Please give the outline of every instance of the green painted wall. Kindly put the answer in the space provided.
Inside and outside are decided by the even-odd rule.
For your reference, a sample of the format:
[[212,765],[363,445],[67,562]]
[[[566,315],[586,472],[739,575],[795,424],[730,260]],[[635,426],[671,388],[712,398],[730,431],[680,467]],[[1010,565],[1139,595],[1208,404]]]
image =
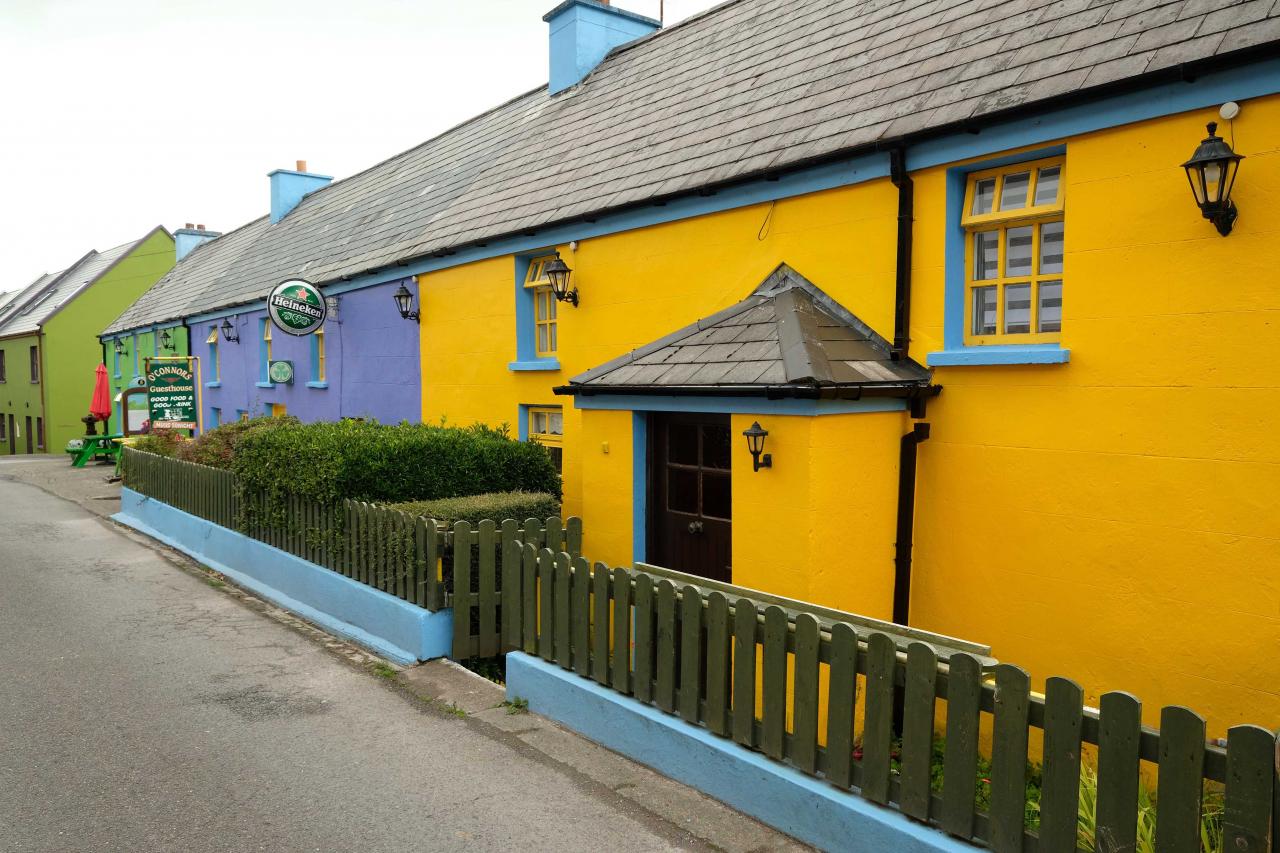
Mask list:
[[[4,418],[4,438],[0,440],[0,455],[9,455],[12,435],[12,446],[17,454],[25,454],[28,434],[26,419],[31,418],[33,451],[39,452],[35,447],[34,430],[37,418],[44,418],[41,396],[42,385],[38,382],[32,382],[30,376],[30,347],[39,345],[39,338],[35,333],[26,335],[0,340],[0,351],[4,352],[5,372],[4,381],[0,383],[0,418]],[[13,419],[14,429],[9,431],[9,417]]]
[[[43,328],[45,373],[46,449],[61,454],[68,440],[84,435],[84,424],[79,420],[87,415],[94,386],[94,371],[105,355],[98,334],[174,266],[175,254],[173,237],[158,229],[88,288],[47,320]],[[186,342],[180,326],[173,335],[175,342]],[[118,431],[120,424],[117,416],[108,423],[112,431]],[[154,354],[152,348],[142,350],[143,355]],[[143,347],[154,347],[154,342],[146,340]],[[113,363],[107,362],[110,377]],[[114,355],[108,350],[107,359]]]
[[[112,339],[106,342],[105,353],[113,400],[124,390],[144,383],[146,357],[169,356],[184,356],[190,353],[188,331],[184,325],[162,327],[156,330],[126,335],[120,338],[124,350],[117,358]],[[121,432],[123,428],[123,417],[120,404],[116,404],[114,416],[110,423],[113,432]],[[165,350],[158,347],[159,331],[166,329],[170,332],[172,348]]]

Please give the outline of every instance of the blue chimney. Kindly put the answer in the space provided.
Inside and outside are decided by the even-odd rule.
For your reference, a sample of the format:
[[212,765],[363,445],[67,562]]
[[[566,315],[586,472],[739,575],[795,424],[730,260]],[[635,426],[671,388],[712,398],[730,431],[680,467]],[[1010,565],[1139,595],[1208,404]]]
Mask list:
[[543,17],[550,27],[550,75],[549,92],[553,95],[578,83],[599,64],[612,49],[656,31],[662,25],[658,20],[616,8],[598,0],[566,0]]
[[296,207],[305,196],[327,185],[332,181],[332,177],[306,172],[306,161],[300,160],[296,164],[296,170],[278,169],[268,174],[271,184],[271,195],[270,220],[272,224],[277,223]]
[[196,225],[187,222],[184,228],[176,230],[173,235],[175,240],[176,260],[180,261],[199,245],[220,236],[220,232],[205,230],[204,224]]

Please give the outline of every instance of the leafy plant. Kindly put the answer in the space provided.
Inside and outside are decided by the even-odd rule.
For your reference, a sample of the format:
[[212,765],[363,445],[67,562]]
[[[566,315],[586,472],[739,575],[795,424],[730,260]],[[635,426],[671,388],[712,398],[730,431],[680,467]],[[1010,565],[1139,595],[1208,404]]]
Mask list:
[[156,430],[133,440],[131,447],[137,450],[172,458],[176,456],[181,446],[189,441],[176,430]]
[[223,469],[231,468],[238,442],[246,435],[254,431],[299,425],[301,421],[291,416],[281,417],[262,417],[241,421],[233,421],[206,431],[194,439],[179,446],[176,456],[181,460]]
[[503,702],[502,704],[506,709],[506,713],[509,715],[521,714],[528,713],[528,700],[522,697],[514,697],[511,699]]
[[498,522],[509,519],[520,521],[530,518],[542,519],[560,515],[560,502],[553,496],[547,493],[516,492],[503,492],[391,504],[390,508],[443,522],[467,521],[473,524],[485,519],[492,519]]

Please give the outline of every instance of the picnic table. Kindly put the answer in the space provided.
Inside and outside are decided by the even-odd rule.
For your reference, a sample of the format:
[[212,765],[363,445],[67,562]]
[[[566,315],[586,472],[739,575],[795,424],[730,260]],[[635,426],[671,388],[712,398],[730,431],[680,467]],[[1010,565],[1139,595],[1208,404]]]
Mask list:
[[121,451],[119,440],[123,438],[121,433],[111,435],[95,435],[71,440],[65,449],[66,453],[72,457],[72,467],[78,468],[83,467],[92,458],[107,459],[114,459],[118,461]]

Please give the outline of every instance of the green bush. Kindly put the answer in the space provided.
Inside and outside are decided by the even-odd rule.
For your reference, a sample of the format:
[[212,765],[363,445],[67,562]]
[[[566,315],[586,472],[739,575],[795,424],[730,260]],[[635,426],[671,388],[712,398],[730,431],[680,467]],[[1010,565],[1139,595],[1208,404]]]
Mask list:
[[469,521],[473,524],[485,519],[491,519],[499,523],[507,519],[514,519],[522,522],[529,518],[544,519],[550,517],[558,517],[560,513],[560,503],[554,496],[544,493],[517,492],[495,493],[392,504],[391,508],[443,522]]
[[223,469],[230,468],[238,443],[245,435],[258,430],[279,428],[286,425],[295,426],[301,423],[296,417],[262,417],[241,421],[233,421],[206,431],[192,441],[184,443],[179,447],[176,456],[181,460]]
[[388,425],[352,420],[308,424],[288,423],[272,428],[246,431],[236,443],[231,467],[244,494],[267,493],[269,504],[277,504],[287,496],[295,496],[330,504],[346,498],[387,504],[510,491],[539,492],[560,497],[561,481],[545,448],[510,438],[505,431],[482,426],[463,428],[407,424]]
[[175,457],[183,445],[188,443],[185,437],[175,430],[156,430],[140,437],[133,441],[131,446],[137,450],[167,457]]

